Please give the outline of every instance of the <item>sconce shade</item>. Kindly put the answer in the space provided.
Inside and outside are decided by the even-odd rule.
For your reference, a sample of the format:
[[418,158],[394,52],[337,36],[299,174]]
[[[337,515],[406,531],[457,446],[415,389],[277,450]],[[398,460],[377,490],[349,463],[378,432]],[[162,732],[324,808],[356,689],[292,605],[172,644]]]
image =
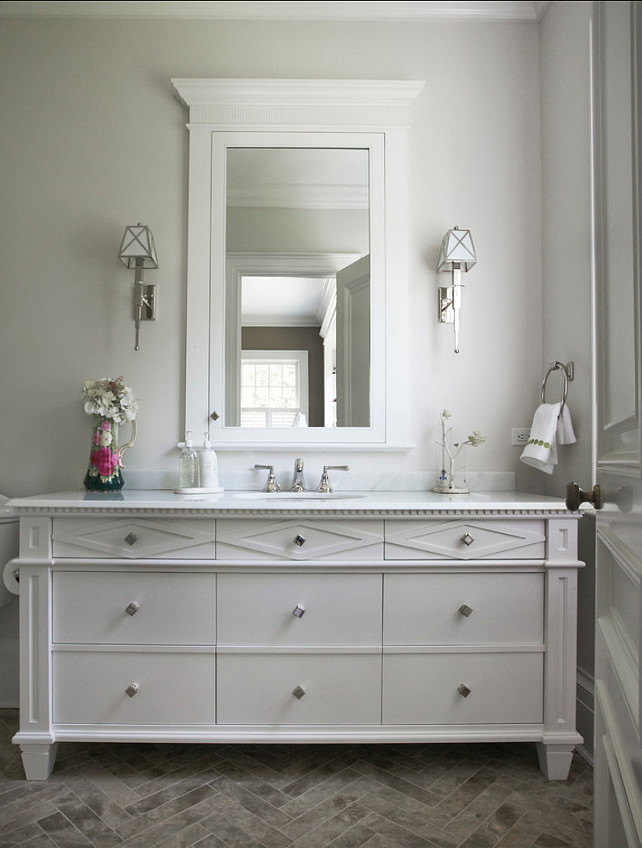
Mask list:
[[123,264],[129,268],[137,268],[155,269],[159,267],[153,235],[148,227],[139,223],[134,226],[127,226],[125,232],[118,255]]
[[437,268],[438,271],[451,271],[457,265],[467,272],[477,261],[476,254],[470,230],[463,230],[456,227],[447,231],[442,241]]

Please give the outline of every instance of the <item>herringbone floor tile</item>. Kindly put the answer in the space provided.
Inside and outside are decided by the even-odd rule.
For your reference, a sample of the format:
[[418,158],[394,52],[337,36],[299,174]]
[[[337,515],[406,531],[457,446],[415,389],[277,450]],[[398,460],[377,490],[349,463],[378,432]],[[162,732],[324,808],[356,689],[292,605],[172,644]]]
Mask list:
[[570,848],[590,848],[592,841],[592,769],[576,754],[568,781],[549,783],[539,771],[535,747],[527,744],[399,745],[183,745],[63,743],[59,748],[55,771],[47,782],[25,781],[19,751],[10,741],[19,721],[16,710],[0,710],[0,848],[219,848]]

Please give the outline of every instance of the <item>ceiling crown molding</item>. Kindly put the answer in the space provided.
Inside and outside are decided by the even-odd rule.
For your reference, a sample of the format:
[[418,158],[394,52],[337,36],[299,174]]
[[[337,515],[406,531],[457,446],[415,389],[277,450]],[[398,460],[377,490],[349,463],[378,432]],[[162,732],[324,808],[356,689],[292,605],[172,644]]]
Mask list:
[[205,3],[194,0],[180,0],[176,2],[136,2],[113,0],[106,2],[84,2],[77,0],[55,2],[51,0],[3,0],[0,4],[0,17],[171,19],[194,19],[333,20],[433,21],[437,20],[534,21],[540,19],[551,0],[509,0],[505,3],[498,0],[422,0],[416,3],[409,0],[314,0],[309,3],[296,0],[276,0],[272,2],[260,2],[256,0],[211,0]]

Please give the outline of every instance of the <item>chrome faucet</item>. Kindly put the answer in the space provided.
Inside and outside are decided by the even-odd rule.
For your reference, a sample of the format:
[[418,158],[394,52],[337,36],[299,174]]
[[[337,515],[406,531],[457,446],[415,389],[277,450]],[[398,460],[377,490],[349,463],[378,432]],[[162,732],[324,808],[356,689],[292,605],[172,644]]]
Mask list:
[[307,490],[303,474],[303,460],[299,458],[295,460],[294,472],[290,488],[290,491],[295,492],[306,492]]

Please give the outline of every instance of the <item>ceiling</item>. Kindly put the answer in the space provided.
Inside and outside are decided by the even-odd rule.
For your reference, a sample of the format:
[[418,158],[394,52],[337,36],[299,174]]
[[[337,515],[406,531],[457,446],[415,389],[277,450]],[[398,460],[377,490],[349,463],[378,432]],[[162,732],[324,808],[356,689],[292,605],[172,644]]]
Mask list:
[[541,19],[551,0],[461,0],[423,0],[419,3],[405,0],[319,0],[315,2],[299,2],[295,0],[275,0],[269,3],[258,0],[211,0],[203,2],[196,0],[179,0],[175,2],[139,2],[112,0],[108,2],[86,2],[70,0],[63,2],[48,0],[1,0],[0,5],[0,17],[113,18],[198,19],[282,19],[299,20],[322,19],[383,20],[412,21],[448,19],[523,21],[535,21]]

